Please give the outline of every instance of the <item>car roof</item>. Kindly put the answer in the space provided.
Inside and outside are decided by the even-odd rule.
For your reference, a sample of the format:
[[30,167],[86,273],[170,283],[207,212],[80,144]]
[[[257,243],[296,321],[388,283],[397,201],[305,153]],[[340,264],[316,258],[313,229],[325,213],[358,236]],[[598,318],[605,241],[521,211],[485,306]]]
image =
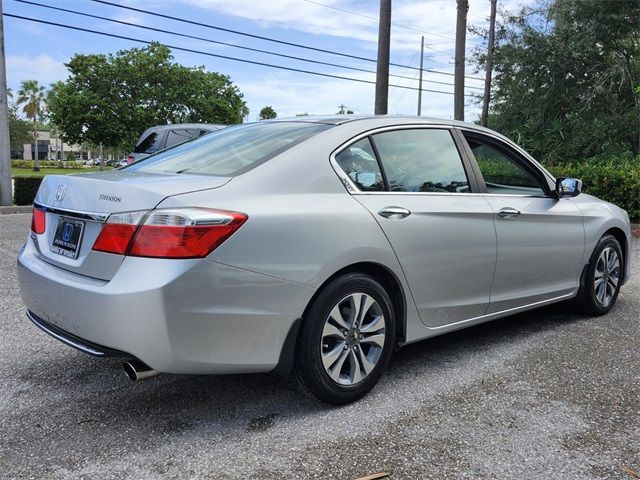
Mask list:
[[411,124],[424,124],[433,125],[452,126],[496,133],[479,125],[473,123],[434,117],[402,115],[338,115],[316,116],[310,115],[305,116],[265,120],[262,122],[297,122],[339,125],[356,122],[366,123],[366,128],[374,128],[377,126],[394,125]]
[[204,129],[217,130],[226,127],[226,125],[215,124],[205,123],[183,123],[181,124],[168,124],[151,127],[146,130],[158,130],[158,131],[170,129],[190,129],[197,128]]

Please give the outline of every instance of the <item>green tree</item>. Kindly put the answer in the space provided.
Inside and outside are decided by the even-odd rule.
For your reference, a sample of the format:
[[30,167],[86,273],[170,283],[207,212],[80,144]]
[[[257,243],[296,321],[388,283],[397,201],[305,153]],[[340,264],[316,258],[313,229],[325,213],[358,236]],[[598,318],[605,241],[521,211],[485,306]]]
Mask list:
[[270,106],[265,106],[260,110],[259,117],[260,120],[274,119],[277,118],[277,114],[275,110]]
[[76,54],[66,65],[70,73],[68,80],[53,85],[49,97],[49,108],[51,120],[61,131],[66,142],[78,144],[86,143],[96,145],[102,142],[105,147],[130,150],[142,131],[151,126],[170,123],[197,122],[228,124],[240,123],[247,110],[241,93],[228,76],[205,71],[204,67],[190,68],[174,63],[170,50],[162,45],[155,43],[146,47],[120,51],[115,54]]
[[10,144],[12,151],[17,151],[22,149],[25,144],[29,143],[32,139],[33,131],[29,123],[19,118],[10,112],[8,118],[9,122]]
[[32,121],[32,132],[35,155],[34,171],[39,171],[38,144],[37,140],[38,120],[42,120],[44,116],[44,112],[46,93],[46,87],[39,85],[38,80],[22,80],[20,88],[17,93],[16,105],[22,106],[22,110],[28,119]]
[[[493,101],[488,125],[517,140],[539,158],[549,164],[629,151],[640,154],[640,92],[636,89],[640,82],[640,3],[636,0],[601,1],[597,0],[541,0],[515,15],[503,11],[497,28],[494,55],[494,70]],[[486,60],[484,53],[477,50],[475,59],[479,67],[483,67]]]

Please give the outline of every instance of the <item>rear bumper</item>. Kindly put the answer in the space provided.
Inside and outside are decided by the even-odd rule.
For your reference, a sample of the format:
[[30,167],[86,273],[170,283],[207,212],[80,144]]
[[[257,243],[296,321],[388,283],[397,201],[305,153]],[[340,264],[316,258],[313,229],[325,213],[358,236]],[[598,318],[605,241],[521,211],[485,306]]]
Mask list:
[[132,358],[132,356],[123,352],[99,345],[73,335],[47,322],[32,312],[27,309],[27,317],[40,329],[52,337],[69,346],[90,355],[98,357],[107,357]]
[[271,371],[278,365],[287,336],[296,318],[300,316],[314,292],[312,288],[206,260],[164,260],[127,257],[113,279],[107,282],[72,273],[42,261],[30,239],[18,255],[18,275],[22,299],[30,312],[32,320],[42,329],[62,342],[91,354],[102,356],[135,357],[157,371],[172,373],[242,373]]

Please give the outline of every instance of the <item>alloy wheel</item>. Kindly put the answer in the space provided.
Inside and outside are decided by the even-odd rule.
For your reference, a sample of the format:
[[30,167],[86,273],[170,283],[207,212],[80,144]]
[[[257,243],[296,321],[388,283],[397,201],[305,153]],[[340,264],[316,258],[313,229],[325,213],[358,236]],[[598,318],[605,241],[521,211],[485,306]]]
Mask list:
[[385,342],[385,319],[382,309],[376,300],[366,293],[352,293],[341,300],[333,307],[325,321],[322,333],[321,344],[322,363],[327,374],[335,382],[342,385],[355,385],[365,379],[374,369],[381,357]]

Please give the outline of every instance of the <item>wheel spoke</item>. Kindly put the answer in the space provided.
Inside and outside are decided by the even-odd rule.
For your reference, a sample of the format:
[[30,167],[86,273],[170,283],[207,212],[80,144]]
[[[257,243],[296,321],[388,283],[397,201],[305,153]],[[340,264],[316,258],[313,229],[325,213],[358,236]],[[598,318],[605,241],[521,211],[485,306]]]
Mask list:
[[606,287],[604,281],[602,281],[599,285],[597,290],[595,291],[596,297],[599,302],[604,305],[605,301],[605,297]]
[[340,329],[338,328],[334,325],[332,323],[326,322],[322,333],[323,337],[337,337],[341,339],[345,339],[345,336],[343,332],[347,330],[345,329]]
[[373,333],[384,328],[385,324],[383,315],[377,315],[372,321],[366,324],[361,326],[360,331],[362,333]]
[[345,320],[340,309],[340,304],[337,304],[331,311],[329,315],[329,318],[334,320],[338,325],[340,327],[348,330],[349,329],[349,325]]
[[340,356],[342,354],[345,352],[344,348],[345,342],[338,342],[334,348],[330,351],[322,354],[322,360],[324,367],[328,372]]
[[350,380],[352,384],[354,384],[362,380],[361,368],[356,353],[352,349],[349,353],[350,373]]
[[384,333],[379,333],[368,336],[365,335],[361,341],[361,343],[372,344],[378,345],[380,348],[384,347],[384,343],[385,337]]
[[336,382],[340,383],[340,377],[343,366],[345,361],[349,356],[350,350],[342,350],[334,366],[329,370],[329,374],[332,379]]
[[357,353],[360,364],[366,375],[370,374],[373,369],[376,365],[371,362],[370,362],[366,355],[364,353],[360,345],[358,345],[356,349],[356,353]]

